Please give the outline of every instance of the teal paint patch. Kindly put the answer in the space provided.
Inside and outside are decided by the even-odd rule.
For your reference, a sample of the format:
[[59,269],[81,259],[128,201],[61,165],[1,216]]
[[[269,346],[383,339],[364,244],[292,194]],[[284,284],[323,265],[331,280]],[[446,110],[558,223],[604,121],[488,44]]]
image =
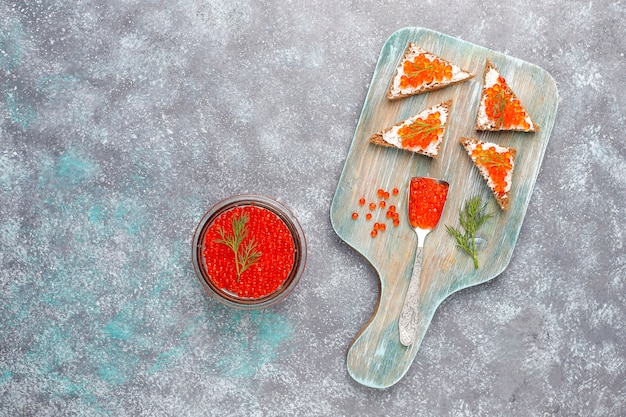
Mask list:
[[19,90],[8,91],[6,84],[0,86],[3,91],[4,89],[4,106],[11,118],[13,122],[25,129],[36,119],[37,115],[35,108],[28,101],[23,93]]
[[220,370],[230,376],[240,378],[249,378],[255,376],[258,371],[267,366],[277,358],[279,348],[284,341],[292,337],[293,331],[291,324],[284,316],[267,310],[255,310],[246,312],[238,312],[233,316],[230,324],[223,330],[228,333],[234,335],[235,340],[228,340],[228,344],[223,351],[228,353],[217,363]]
[[18,238],[21,227],[21,222],[14,219],[7,219],[4,223],[0,224],[0,242],[3,246],[8,247],[13,247],[18,245]]
[[[64,202],[77,199],[79,196],[76,192],[76,187],[87,183],[95,178],[101,171],[101,167],[78,148],[71,147],[67,149],[59,156],[47,154],[41,155],[38,159],[38,163],[39,167],[37,181],[37,188],[48,194],[44,195],[48,197],[41,201],[50,206],[57,206]],[[91,198],[90,203],[87,207],[93,206],[93,198],[89,193],[83,196],[84,201]],[[84,213],[89,208],[81,207]]]
[[180,358],[184,354],[185,350],[183,346],[177,346],[169,350],[158,355],[153,365],[148,371],[150,373],[154,373],[162,370],[172,362]]
[[138,205],[138,203],[133,200],[128,199],[121,202],[118,206],[114,213],[114,218],[125,227],[127,232],[131,235],[137,235],[147,224],[148,213],[144,213],[143,208]]
[[103,367],[98,370],[98,373],[102,380],[110,384],[116,385],[120,385],[124,383],[126,379],[125,376],[119,373],[117,368],[113,367]]
[[[8,21],[4,27],[0,26],[0,69],[9,74],[21,65],[25,40],[22,27],[19,21]],[[35,108],[28,100],[27,95],[24,91],[22,83],[17,83],[11,86],[6,83],[0,84],[0,89],[3,93],[2,99],[4,103],[4,107],[14,123],[25,129],[36,119],[37,115]]]
[[108,366],[104,366],[99,368],[98,373],[102,380],[110,384],[115,385],[122,385],[126,380],[126,375],[122,372],[114,365],[110,365]]
[[118,386],[126,383],[127,381],[132,379],[140,362],[136,355],[123,352],[121,352],[119,347],[113,346],[107,346],[107,352],[102,352],[105,357],[98,369],[98,375],[100,376],[101,380],[109,384]]
[[152,296],[157,296],[164,290],[168,287],[170,283],[170,278],[169,280],[166,276],[165,278],[160,279],[154,286],[151,292]]
[[15,191],[19,191],[21,187],[28,186],[32,187],[28,182],[31,172],[24,162],[15,154],[10,156],[7,153],[0,155],[0,190],[9,193]]
[[91,223],[98,225],[102,223],[105,217],[105,213],[103,207],[99,205],[95,205],[89,210],[88,217]]
[[133,310],[132,306],[127,306],[119,312],[113,320],[106,325],[104,329],[106,334],[110,337],[114,339],[126,340],[134,336],[135,328],[141,326],[141,323],[137,320],[133,318]]
[[67,74],[52,74],[41,77],[37,82],[36,87],[37,91],[49,98],[54,97],[57,93],[61,91],[66,90],[71,86],[75,84],[79,81],[75,76]]
[[0,372],[0,385],[8,382],[11,378],[12,377],[12,373],[11,372],[7,370],[8,371]]
[[75,185],[85,182],[93,178],[99,170],[98,165],[80,154],[76,151],[72,149],[68,149],[60,158],[57,173],[61,179],[69,181],[70,184]]
[[28,319],[31,314],[32,305],[29,299],[29,295],[26,290],[23,290],[22,285],[17,283],[15,280],[11,284],[11,290],[9,299],[4,302],[0,308],[0,312],[9,319],[5,322],[7,326],[14,329],[22,326],[23,322]]
[[56,325],[51,325],[42,332],[37,338],[33,346],[28,353],[28,357],[30,362],[38,371],[42,375],[55,372],[60,369],[65,365],[70,363],[77,359],[77,355],[74,351],[70,343],[70,338],[68,333],[63,331],[62,328]]
[[192,335],[201,324],[205,323],[208,319],[208,317],[204,313],[199,315],[192,319],[190,323],[186,326],[184,331],[181,334],[181,338],[185,339]]
[[117,339],[125,340],[130,338],[133,334],[133,327],[128,323],[117,321],[113,321],[105,326],[105,331],[108,336],[112,338]]
[[55,308],[63,311],[67,314],[74,314],[95,306],[95,301],[92,294],[85,290],[91,280],[86,271],[84,271],[82,265],[78,259],[63,259],[56,261],[55,266],[56,270],[53,272],[42,281],[37,283],[41,286],[39,300],[44,303]]
[[23,30],[19,21],[8,21],[4,26],[0,26],[0,68],[5,71],[9,72],[17,68],[21,64],[22,56]]

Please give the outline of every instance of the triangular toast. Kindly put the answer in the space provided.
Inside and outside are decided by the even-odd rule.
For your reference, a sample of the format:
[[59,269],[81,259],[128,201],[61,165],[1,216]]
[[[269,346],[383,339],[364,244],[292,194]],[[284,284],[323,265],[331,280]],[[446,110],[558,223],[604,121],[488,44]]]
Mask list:
[[516,149],[499,145],[494,143],[484,142],[476,139],[461,137],[460,141],[487,183],[502,210],[507,210],[509,204]]
[[417,44],[409,43],[404,55],[397,68],[387,95],[388,100],[394,100],[409,96],[439,89],[461,82],[474,77],[474,74],[467,71],[434,54],[427,51]]
[[370,138],[370,142],[378,145],[398,148],[413,152],[419,153],[430,157],[437,158],[440,147],[444,137],[451,107],[453,100],[449,100],[426,109],[417,114],[379,132],[374,135]]
[[476,130],[487,130],[491,131],[504,130],[508,130],[530,132],[535,132],[539,131],[539,127],[532,119],[508,84],[506,80],[488,59],[485,68],[483,88],[476,121]]

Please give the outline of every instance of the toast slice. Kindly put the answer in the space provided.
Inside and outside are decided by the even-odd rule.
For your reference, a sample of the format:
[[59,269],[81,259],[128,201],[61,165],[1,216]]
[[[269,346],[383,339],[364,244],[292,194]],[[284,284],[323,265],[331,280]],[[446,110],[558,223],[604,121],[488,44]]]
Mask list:
[[539,131],[539,127],[532,119],[508,84],[506,80],[488,59],[485,68],[483,88],[476,121],[476,130],[489,131],[508,130],[528,132],[535,132]]
[[502,210],[507,210],[510,202],[510,195],[516,150],[515,148],[505,147],[494,143],[484,142],[476,139],[461,137],[460,141],[483,177],[487,183]]
[[378,145],[392,147],[422,154],[436,159],[445,134],[450,111],[452,104],[452,99],[439,104],[426,109],[415,115],[377,133],[370,138],[370,142]]
[[418,94],[443,88],[473,78],[474,74],[470,73],[434,54],[427,51],[417,44],[409,43],[404,55],[397,68],[387,95],[388,100],[394,100]]

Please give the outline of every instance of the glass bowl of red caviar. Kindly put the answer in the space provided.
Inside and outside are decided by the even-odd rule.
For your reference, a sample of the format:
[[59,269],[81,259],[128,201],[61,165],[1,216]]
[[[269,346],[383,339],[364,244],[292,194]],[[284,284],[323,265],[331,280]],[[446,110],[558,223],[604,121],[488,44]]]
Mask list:
[[268,197],[259,195],[236,195],[220,201],[206,212],[195,229],[192,244],[192,262],[197,276],[207,293],[223,304],[240,309],[259,309],[273,305],[287,297],[298,283],[304,271],[307,254],[307,247],[304,233],[295,216],[282,204]]

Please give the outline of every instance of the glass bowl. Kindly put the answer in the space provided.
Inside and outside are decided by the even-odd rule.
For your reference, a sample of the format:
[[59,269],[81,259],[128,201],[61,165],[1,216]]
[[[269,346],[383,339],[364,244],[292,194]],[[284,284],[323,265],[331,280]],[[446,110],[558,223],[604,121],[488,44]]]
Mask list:
[[[286,298],[298,283],[304,271],[307,254],[307,247],[304,233],[297,219],[285,206],[270,198],[259,195],[236,195],[220,201],[206,212],[195,229],[192,242],[192,261],[195,272],[204,289],[215,299],[225,305],[240,309],[258,309],[270,306]],[[244,269],[245,262],[237,263],[236,259],[242,259],[246,249],[250,249],[248,255],[254,252],[250,247],[254,248],[257,243],[277,249],[258,251],[258,258],[248,257],[253,263]],[[259,295],[244,295],[237,292],[245,285],[259,287],[264,284],[269,288],[277,287]],[[239,229],[246,231],[239,234],[241,238],[238,246],[227,246],[228,239],[238,235],[235,231],[235,222],[244,218],[245,213],[249,213]],[[260,261],[264,256],[282,256],[278,260],[285,268],[276,273],[272,272],[276,262]],[[265,220],[272,223],[277,231],[272,238],[272,233],[263,232],[258,226]],[[282,249],[286,244],[288,248],[287,253]],[[227,217],[231,218],[231,224],[226,221]],[[211,235],[207,243],[207,234]],[[239,269],[244,270],[239,275]],[[291,244],[287,235],[292,239]]]

